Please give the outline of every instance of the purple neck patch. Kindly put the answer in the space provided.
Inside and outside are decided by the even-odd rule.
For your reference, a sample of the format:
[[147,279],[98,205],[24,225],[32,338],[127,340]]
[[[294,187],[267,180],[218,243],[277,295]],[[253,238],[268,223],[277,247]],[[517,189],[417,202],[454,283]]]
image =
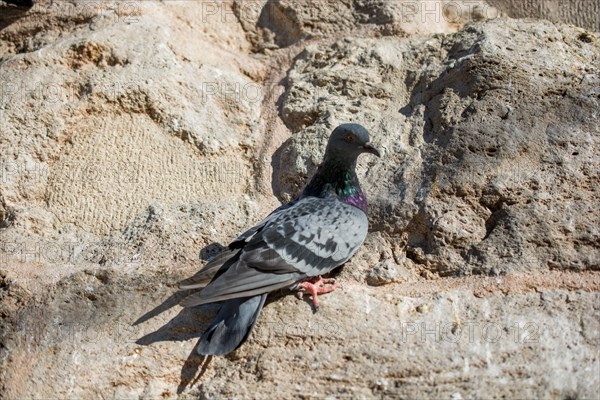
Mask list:
[[348,204],[356,207],[367,213],[367,209],[368,207],[366,198],[362,191],[359,190],[351,195],[347,196],[341,196],[341,200],[346,203]]

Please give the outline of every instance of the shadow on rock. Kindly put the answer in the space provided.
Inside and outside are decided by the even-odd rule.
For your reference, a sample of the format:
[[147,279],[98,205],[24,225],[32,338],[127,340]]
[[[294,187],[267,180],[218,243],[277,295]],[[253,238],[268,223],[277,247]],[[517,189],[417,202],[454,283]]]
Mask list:
[[[182,308],[178,314],[163,326],[156,330],[139,338],[135,344],[146,346],[156,342],[175,341],[184,341],[200,337],[210,321],[218,311],[219,303],[213,303],[196,307]],[[182,393],[187,387],[196,383],[206,371],[213,357],[200,356],[196,350],[200,342],[199,338],[182,367],[177,394]],[[137,319],[132,325],[136,326],[145,322],[180,304],[183,299],[198,290],[177,291],[160,304]],[[205,247],[201,250],[200,257],[206,260],[217,254],[224,247],[216,242]]]
[[[206,372],[214,356],[201,356],[195,351],[200,341],[198,341],[189,355],[181,370],[180,379],[180,383],[177,389],[177,394],[181,394],[187,387],[195,385]],[[199,368],[200,372],[198,373]]]
[[33,0],[3,0],[8,4],[0,5],[0,30],[1,30],[23,18],[29,10],[33,5]]
[[[136,341],[137,344],[144,345],[149,345],[156,342],[169,341],[183,341],[198,337],[202,334],[203,330],[199,329],[205,320],[210,320],[218,310],[218,306],[214,304],[209,304],[204,306],[185,308],[182,309],[177,316],[157,330],[142,337]],[[144,322],[179,304],[179,300],[183,299],[187,295],[179,293],[175,293],[161,304],[134,322],[134,326]],[[186,294],[190,294],[189,290]]]

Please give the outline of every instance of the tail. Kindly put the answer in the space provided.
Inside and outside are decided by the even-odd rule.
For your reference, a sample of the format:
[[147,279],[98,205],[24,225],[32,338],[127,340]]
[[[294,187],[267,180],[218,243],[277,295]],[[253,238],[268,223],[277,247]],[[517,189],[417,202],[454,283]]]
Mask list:
[[197,350],[200,355],[212,355],[221,356],[229,353],[235,350],[245,342],[258,318],[266,300],[267,293],[256,296],[230,299],[222,302],[221,308],[209,327],[202,336]]

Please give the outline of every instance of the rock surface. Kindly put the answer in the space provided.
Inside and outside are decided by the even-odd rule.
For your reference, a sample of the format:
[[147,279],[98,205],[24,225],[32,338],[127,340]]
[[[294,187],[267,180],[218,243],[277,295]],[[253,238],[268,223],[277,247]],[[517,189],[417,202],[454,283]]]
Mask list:
[[279,176],[284,199],[293,197],[320,157],[309,158],[309,168],[302,164],[306,154],[318,154],[323,145],[320,125],[328,129],[341,121],[357,118],[381,133],[386,162],[372,162],[367,174],[367,192],[374,193],[372,220],[373,228],[392,234],[408,232],[407,254],[415,263],[442,276],[547,269],[599,269],[597,204],[600,166],[593,150],[599,146],[600,130],[597,123],[600,85],[596,68],[600,54],[597,43],[587,43],[581,30],[544,22],[498,20],[472,25],[456,35],[400,41],[392,38],[338,41],[331,45],[308,47],[299,57],[289,73],[289,87],[282,106],[284,122],[297,133],[282,151],[281,165],[292,165]]
[[[599,166],[600,52],[596,33],[556,22],[499,18],[517,3],[508,1],[468,2],[303,1],[159,2],[98,3],[72,0],[60,2],[38,1],[29,9],[0,4],[0,76],[0,398],[236,398],[345,397],[478,398],[482,397],[591,398],[600,390],[600,267]],[[294,297],[278,293],[266,307],[250,340],[231,356],[202,361],[193,349],[215,308],[182,310],[176,305],[175,282],[195,271],[219,246],[296,194],[317,166],[330,129],[347,120],[363,123],[386,155],[382,160],[362,159],[358,170],[370,202],[371,232],[360,252],[336,274],[343,288],[325,297],[318,313]],[[597,17],[562,11],[554,15],[598,31]]]
[[571,0],[568,3],[560,0],[527,1],[517,0],[488,0],[488,3],[496,8],[500,14],[506,14],[513,18],[540,18],[556,22],[559,21],[565,22],[586,28],[592,31],[600,32],[600,21],[597,16],[600,15],[600,3],[595,0]]

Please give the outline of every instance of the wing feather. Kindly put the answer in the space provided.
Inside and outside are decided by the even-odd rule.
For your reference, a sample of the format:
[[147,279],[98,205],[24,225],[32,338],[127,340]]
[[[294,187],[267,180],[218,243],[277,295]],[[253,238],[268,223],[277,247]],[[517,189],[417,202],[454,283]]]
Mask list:
[[204,287],[213,279],[220,269],[224,266],[227,268],[235,262],[239,256],[240,250],[238,249],[225,249],[214,258],[203,268],[193,276],[178,283],[179,290],[184,290],[195,289]]
[[[187,298],[183,303],[187,306],[203,304],[235,298],[256,295],[291,286],[300,280],[326,273],[348,260],[363,242],[366,236],[368,227],[367,216],[362,210],[342,202],[335,195],[327,198],[306,197],[279,208],[261,222],[238,237],[229,247],[228,254],[222,257],[225,261],[220,265],[209,263],[206,268],[191,278],[200,283],[184,285],[185,289],[205,286],[201,291]],[[207,285],[207,279],[212,279]]]

